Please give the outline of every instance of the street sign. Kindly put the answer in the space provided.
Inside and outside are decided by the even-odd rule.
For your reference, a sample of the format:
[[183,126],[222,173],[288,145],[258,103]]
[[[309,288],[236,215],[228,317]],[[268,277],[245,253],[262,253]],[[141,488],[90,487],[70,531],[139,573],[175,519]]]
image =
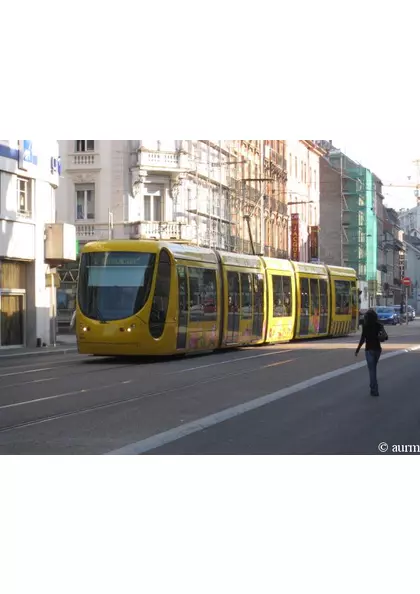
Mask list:
[[407,287],[411,286],[411,279],[409,277],[405,277],[403,280],[403,285]]

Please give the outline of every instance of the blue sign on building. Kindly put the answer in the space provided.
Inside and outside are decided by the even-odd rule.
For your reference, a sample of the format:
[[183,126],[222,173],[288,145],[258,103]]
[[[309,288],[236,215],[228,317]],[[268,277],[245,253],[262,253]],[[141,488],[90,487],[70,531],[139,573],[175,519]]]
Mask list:
[[28,164],[36,164],[36,159],[33,153],[33,140],[20,140],[19,143],[19,168],[22,169],[27,170]]
[[55,157],[51,157],[51,173],[53,174],[58,173],[58,175],[61,175],[62,169],[61,163],[61,159],[60,157],[56,158]]

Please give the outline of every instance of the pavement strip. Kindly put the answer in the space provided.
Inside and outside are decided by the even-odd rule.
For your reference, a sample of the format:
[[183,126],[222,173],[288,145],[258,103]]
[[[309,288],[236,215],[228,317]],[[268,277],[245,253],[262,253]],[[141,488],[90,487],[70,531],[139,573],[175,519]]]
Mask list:
[[[329,380],[359,369],[366,367],[366,362],[364,361],[335,370],[310,379],[292,386],[227,409],[192,422],[172,429],[107,453],[104,455],[140,455],[151,451],[168,444],[226,421],[262,407],[268,404],[281,400],[286,397],[312,387]],[[381,358],[381,361],[393,358],[401,355],[420,350],[420,344],[409,348],[384,354]]]

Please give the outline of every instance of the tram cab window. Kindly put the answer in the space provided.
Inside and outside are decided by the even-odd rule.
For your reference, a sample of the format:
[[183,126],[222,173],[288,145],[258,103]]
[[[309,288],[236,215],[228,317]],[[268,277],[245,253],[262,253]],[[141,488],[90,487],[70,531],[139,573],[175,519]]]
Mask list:
[[336,310],[336,315],[349,315],[351,310],[351,283],[348,281],[335,281]]
[[208,322],[217,320],[217,290],[216,271],[202,268],[188,268],[189,278],[190,306],[190,322]]
[[291,278],[287,276],[273,275],[273,317],[277,318],[282,317],[291,317],[292,313],[292,295]]
[[154,338],[160,338],[163,333],[166,321],[169,304],[171,277],[171,264],[169,255],[164,249],[160,255],[157,274],[155,290],[153,299],[149,326],[151,334]]

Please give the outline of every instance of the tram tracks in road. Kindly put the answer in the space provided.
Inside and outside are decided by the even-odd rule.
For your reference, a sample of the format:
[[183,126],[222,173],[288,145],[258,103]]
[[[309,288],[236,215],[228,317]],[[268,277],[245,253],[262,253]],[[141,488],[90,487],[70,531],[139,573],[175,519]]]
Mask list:
[[[0,389],[3,390],[32,385],[36,386],[53,381],[64,381],[68,377],[82,376],[111,371],[116,372],[129,369],[142,371],[147,369],[150,365],[169,365],[171,369],[178,362],[187,360],[189,365],[193,360],[212,359],[221,352],[203,354],[195,355],[183,359],[177,358],[130,358],[127,362],[110,357],[96,358],[87,358],[80,361],[75,361],[65,364],[45,366],[39,363],[40,367],[35,367],[29,364],[20,366],[9,367],[7,373],[1,373],[2,369],[0,367]],[[191,368],[173,370],[163,375],[171,375],[203,369],[255,359],[291,352],[290,350],[275,350],[271,347],[260,354],[241,357],[239,353],[255,353],[255,349],[238,350],[238,357],[231,359],[224,359]],[[61,373],[55,376],[30,380],[26,381],[27,376],[50,372],[54,372],[58,370],[69,370],[68,373]],[[20,376],[24,380],[4,385],[1,381]],[[138,374],[135,379],[140,378]],[[224,357],[228,353],[224,352]]]
[[[95,412],[163,396],[176,392],[180,392],[237,376],[248,374],[272,367],[272,363],[252,368],[248,368],[235,372],[220,375],[198,380],[188,384],[165,389],[122,398],[78,408],[77,409],[48,415],[44,415],[36,418],[3,426],[0,426],[0,435],[46,423]],[[23,402],[0,406],[0,411],[10,408],[16,408],[20,406],[30,406],[51,400],[93,393],[113,388],[120,389],[124,386],[133,384],[136,380],[127,380],[104,386],[99,386],[95,388],[91,388]],[[287,359],[289,360],[279,361],[274,365],[278,366],[294,363],[297,359]]]
[[[68,377],[87,375],[111,371],[139,368],[139,361],[122,364],[121,362],[111,358],[97,359],[93,359],[89,358],[81,361],[77,361],[59,365],[43,366],[36,368],[32,366],[32,369],[22,369],[31,365],[19,366],[12,368],[8,368],[8,373],[1,373],[0,367],[0,389],[12,388],[32,384],[37,384],[54,380],[64,380]],[[36,380],[26,381],[5,385],[1,384],[2,380],[14,377],[25,377],[29,375],[48,372],[49,371],[55,372],[58,370],[68,370],[68,373],[62,373],[57,376],[44,378]],[[11,369],[15,369],[18,371],[10,372]],[[107,361],[113,362],[107,365]],[[141,361],[143,365],[146,363]]]

